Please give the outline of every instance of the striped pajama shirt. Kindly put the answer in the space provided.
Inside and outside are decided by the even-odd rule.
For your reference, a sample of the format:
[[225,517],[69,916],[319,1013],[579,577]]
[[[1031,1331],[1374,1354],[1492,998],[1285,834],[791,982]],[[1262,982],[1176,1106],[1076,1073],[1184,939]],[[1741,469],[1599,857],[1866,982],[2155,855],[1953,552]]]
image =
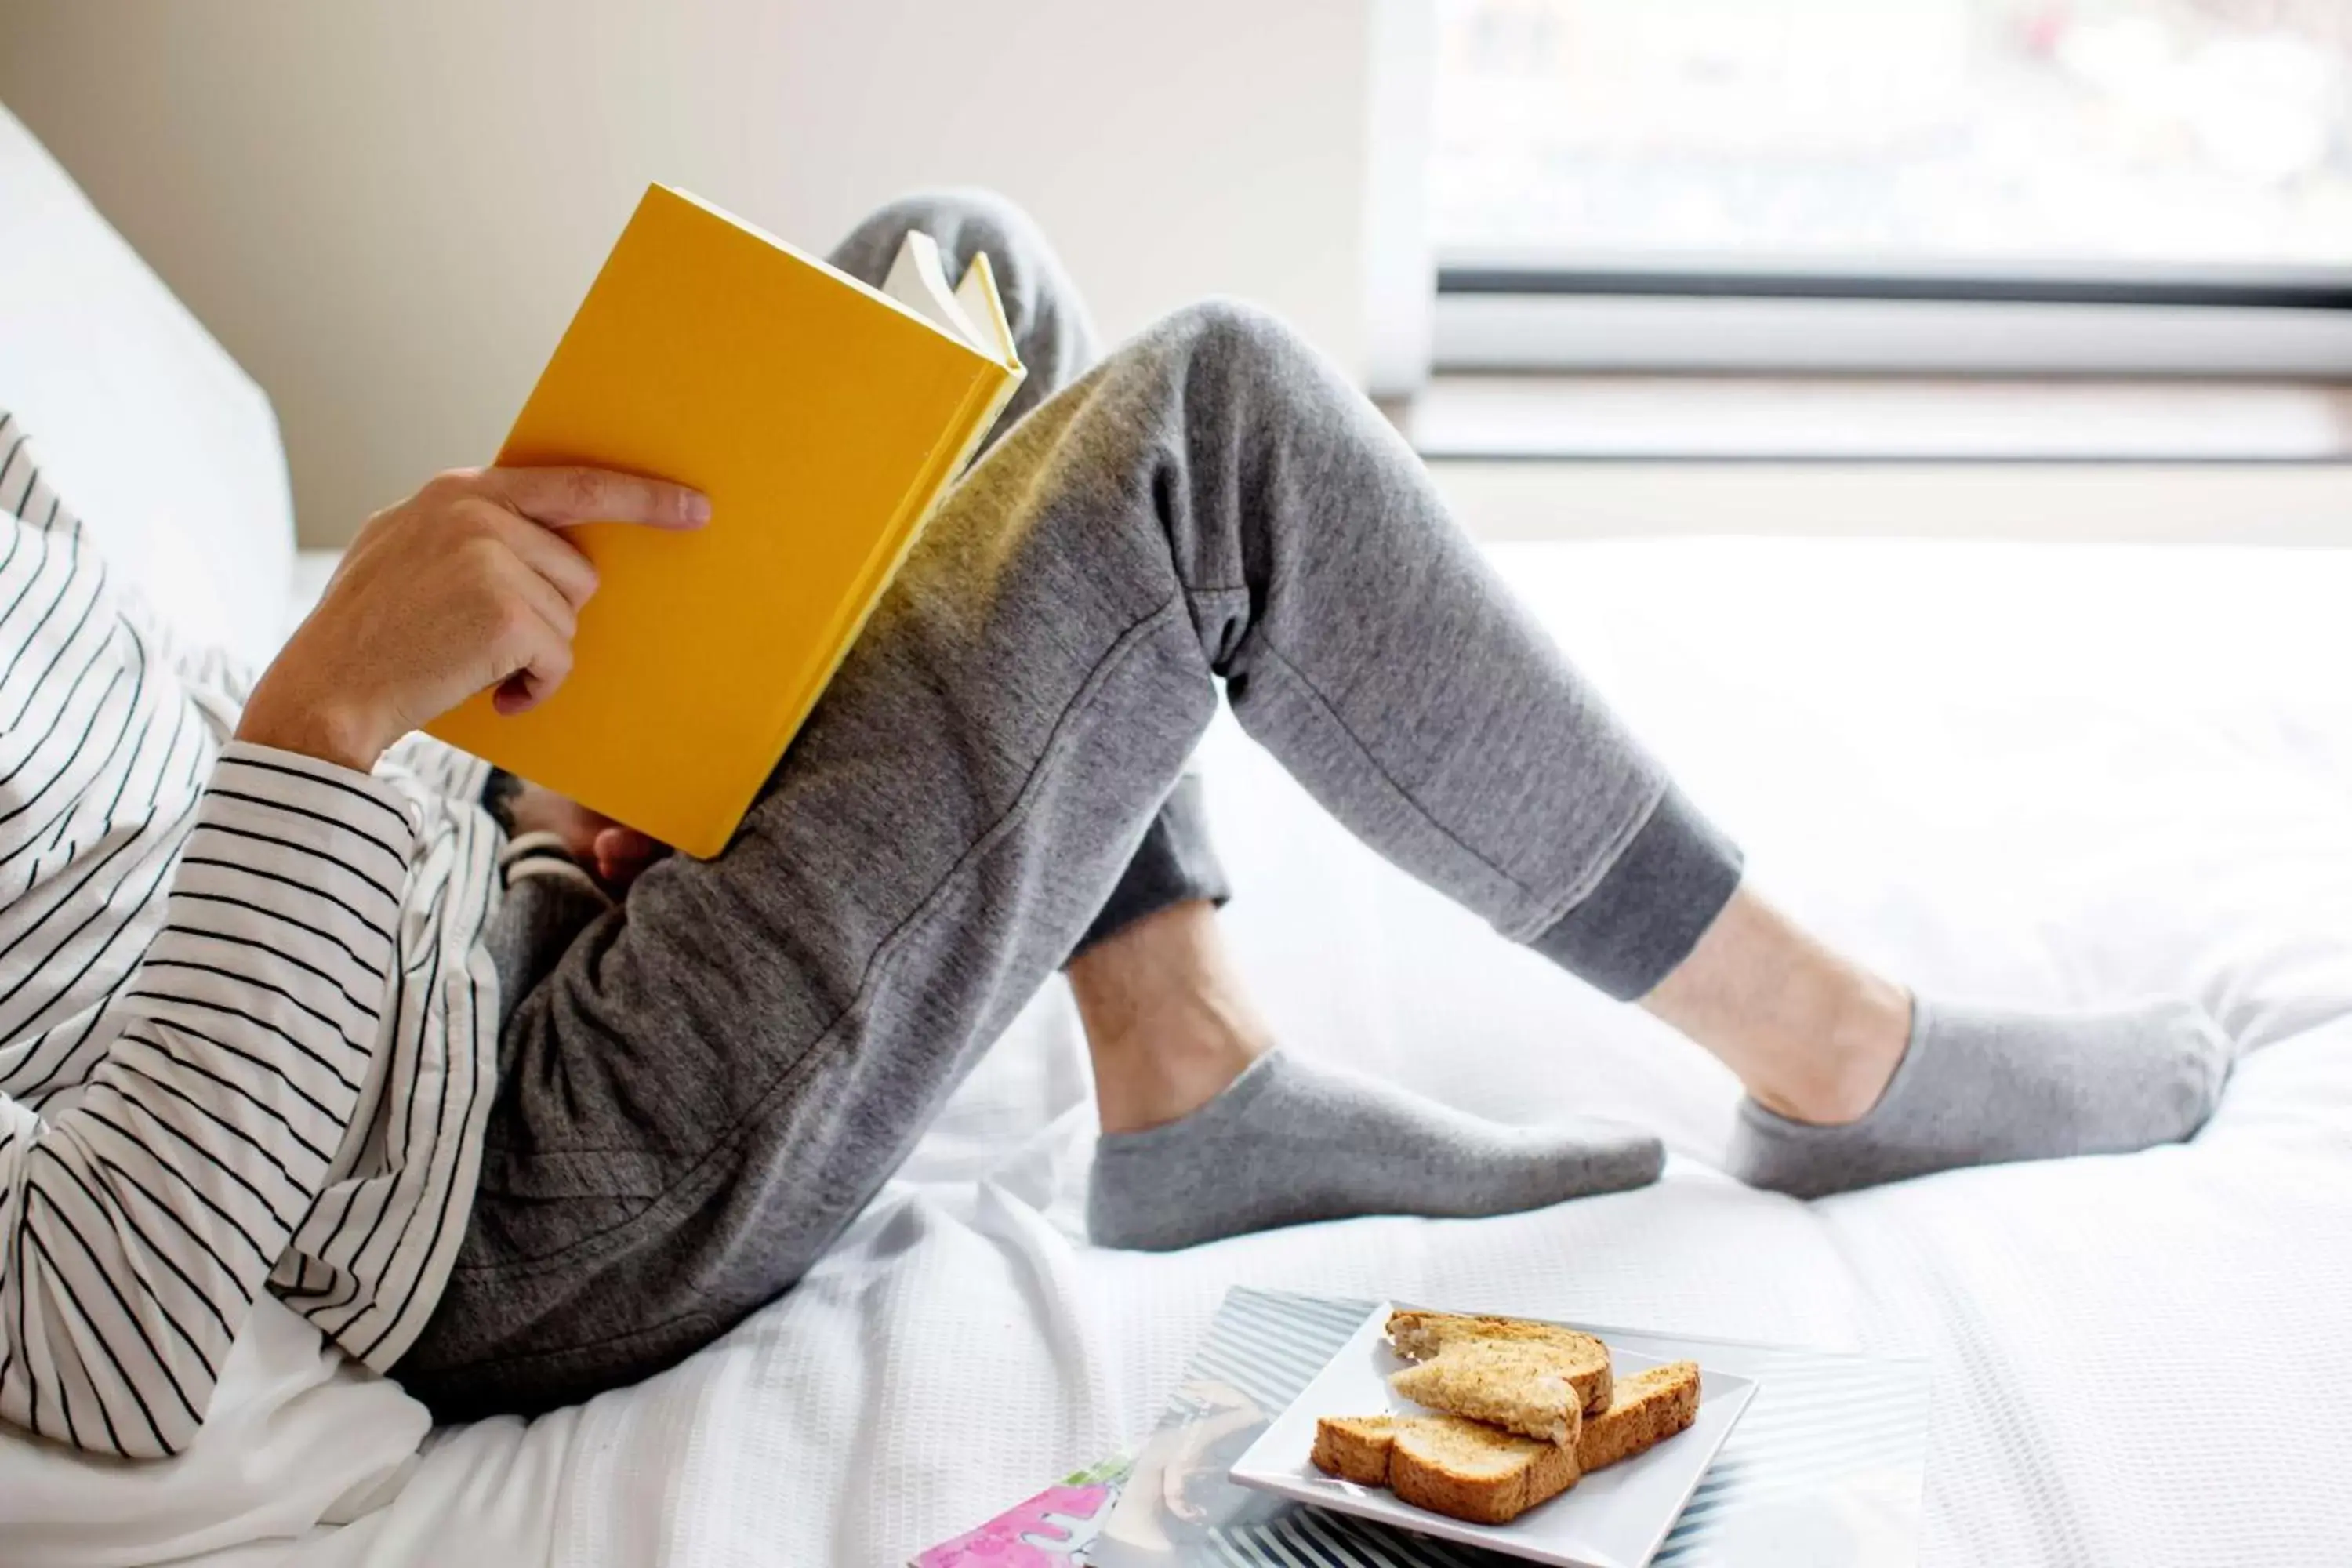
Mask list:
[[496,1066],[496,980],[480,939],[499,897],[497,827],[478,805],[483,764],[415,737],[370,775],[229,740],[247,680],[221,654],[181,647],[109,574],[97,538],[44,480],[21,426],[0,413],[0,1418],[81,1447],[142,1458],[177,1452],[202,1422],[232,1341],[265,1287],[356,1359],[383,1371],[408,1347],[434,1307],[467,1222]]

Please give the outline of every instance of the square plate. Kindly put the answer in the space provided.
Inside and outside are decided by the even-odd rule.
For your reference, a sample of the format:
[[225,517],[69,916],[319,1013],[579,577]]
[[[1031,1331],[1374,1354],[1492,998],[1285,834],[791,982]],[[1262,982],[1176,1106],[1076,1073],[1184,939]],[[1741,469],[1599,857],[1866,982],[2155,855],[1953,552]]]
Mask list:
[[[1702,1367],[1701,1405],[1694,1426],[1641,1455],[1592,1473],[1562,1495],[1499,1527],[1472,1524],[1412,1507],[1385,1490],[1339,1480],[1315,1468],[1309,1458],[1319,1416],[1423,1413],[1423,1408],[1392,1394],[1386,1378],[1409,1364],[1388,1345],[1383,1330],[1391,1307],[1384,1303],[1363,1321],[1344,1346],[1230,1469],[1233,1482],[1427,1535],[1566,1568],[1640,1568],[1654,1555],[1757,1390],[1755,1380]],[[1611,1343],[1612,1368],[1621,1376],[1675,1359],[1639,1353]],[[1695,1341],[1686,1359],[1700,1360],[1711,1347]]]

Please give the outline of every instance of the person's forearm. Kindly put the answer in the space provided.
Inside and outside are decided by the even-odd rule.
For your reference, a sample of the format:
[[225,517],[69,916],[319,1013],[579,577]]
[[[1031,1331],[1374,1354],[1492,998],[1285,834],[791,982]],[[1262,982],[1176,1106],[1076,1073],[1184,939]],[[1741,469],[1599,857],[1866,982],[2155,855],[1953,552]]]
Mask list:
[[453,470],[362,528],[321,600],[252,689],[181,850],[160,931],[108,1010],[121,1028],[71,1108],[53,1121],[0,1097],[0,1417],[80,1447],[140,1458],[178,1452],[201,1426],[236,1333],[328,1176],[361,1102],[391,977],[415,828],[402,797],[370,775],[387,746],[478,691],[492,690],[501,711],[518,712],[546,698],[568,674],[576,612],[595,588],[594,568],[557,531],[590,520],[692,528],[709,515],[705,498],[659,480],[579,468]]
[[303,756],[236,743],[220,760],[173,878],[164,926],[117,1002],[129,1015],[120,1037],[72,1110],[51,1121],[0,1100],[0,1417],[78,1447],[142,1458],[178,1452],[202,1422],[231,1344],[291,1234],[323,1188],[366,1081],[390,971],[414,832],[396,795],[371,778]]

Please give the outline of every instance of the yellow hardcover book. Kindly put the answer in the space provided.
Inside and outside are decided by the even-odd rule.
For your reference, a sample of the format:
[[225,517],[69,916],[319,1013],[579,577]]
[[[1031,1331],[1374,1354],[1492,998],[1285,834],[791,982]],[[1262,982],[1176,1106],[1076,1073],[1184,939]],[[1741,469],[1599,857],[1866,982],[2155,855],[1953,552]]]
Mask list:
[[552,698],[523,715],[499,716],[484,692],[427,727],[437,737],[698,857],[721,849],[846,653],[923,526],[1024,376],[984,255],[951,288],[929,237],[911,234],[878,290],[684,193],[656,184],[646,191],[498,454],[500,465],[590,464],[675,480],[711,497],[711,521],[689,533],[590,523],[568,533],[598,568],[602,586],[580,616],[572,674]]

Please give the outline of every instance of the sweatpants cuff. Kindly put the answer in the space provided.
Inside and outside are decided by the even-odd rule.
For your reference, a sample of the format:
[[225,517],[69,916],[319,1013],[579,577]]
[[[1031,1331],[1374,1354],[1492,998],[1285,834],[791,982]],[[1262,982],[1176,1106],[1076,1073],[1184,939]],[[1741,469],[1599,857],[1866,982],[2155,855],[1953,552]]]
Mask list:
[[1560,920],[1533,939],[1528,945],[1612,997],[1629,1002],[1647,994],[1688,954],[1736,890],[1742,874],[1742,853],[1670,784],[1650,816],[1592,891]]
[[1136,921],[1180,903],[1204,900],[1221,906],[1231,898],[1231,886],[1210,837],[1205,803],[1199,777],[1189,773],[1181,777],[1162,805],[1112,892],[1071,953],[1073,958]]

